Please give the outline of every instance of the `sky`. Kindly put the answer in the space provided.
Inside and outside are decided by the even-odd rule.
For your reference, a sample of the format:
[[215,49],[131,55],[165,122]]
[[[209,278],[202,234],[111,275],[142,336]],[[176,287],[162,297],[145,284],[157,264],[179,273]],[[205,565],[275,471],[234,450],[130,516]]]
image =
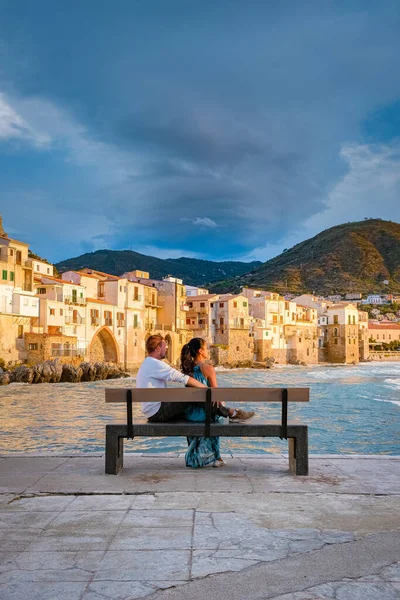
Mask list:
[[400,222],[400,2],[391,0],[373,1],[183,0],[48,0],[0,1],[0,212],[7,235],[28,243],[34,252],[53,262],[101,249],[128,249],[161,258],[187,256],[215,260],[267,260],[296,244],[336,224],[376,217]]

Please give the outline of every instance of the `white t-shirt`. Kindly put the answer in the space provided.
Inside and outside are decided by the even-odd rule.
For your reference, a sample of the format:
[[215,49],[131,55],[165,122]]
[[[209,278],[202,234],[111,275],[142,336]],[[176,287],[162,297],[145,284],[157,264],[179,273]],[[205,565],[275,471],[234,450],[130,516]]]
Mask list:
[[[160,360],[150,357],[146,357],[139,369],[136,379],[136,388],[163,388],[167,387],[167,382],[177,382],[186,385],[189,379],[189,376],[182,373]],[[141,403],[142,407],[142,411],[147,418],[152,416],[157,413],[161,405],[160,401],[150,403]]]

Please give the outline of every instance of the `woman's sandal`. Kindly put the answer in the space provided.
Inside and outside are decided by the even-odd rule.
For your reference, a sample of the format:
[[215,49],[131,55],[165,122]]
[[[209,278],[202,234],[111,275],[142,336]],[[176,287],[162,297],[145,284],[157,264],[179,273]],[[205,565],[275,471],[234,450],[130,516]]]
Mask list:
[[220,458],[216,460],[213,465],[214,468],[218,468],[226,466],[226,463],[222,460],[224,459]]

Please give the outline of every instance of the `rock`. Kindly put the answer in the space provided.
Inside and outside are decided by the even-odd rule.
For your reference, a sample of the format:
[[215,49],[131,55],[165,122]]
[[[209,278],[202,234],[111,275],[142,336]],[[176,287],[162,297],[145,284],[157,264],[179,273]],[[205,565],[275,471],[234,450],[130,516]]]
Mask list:
[[89,362],[84,362],[79,365],[79,366],[82,370],[81,382],[82,381],[94,381],[96,376],[96,370],[93,364]]
[[97,362],[93,365],[95,369],[95,380],[103,380],[107,378],[108,369],[108,365],[104,363],[98,362]]
[[7,385],[11,382],[10,373],[2,371],[0,374],[0,386],[3,385]]
[[60,382],[63,370],[63,366],[61,362],[57,359],[53,360],[48,360],[42,363],[39,363],[32,367],[33,374],[33,378],[32,383],[56,383]]
[[254,361],[252,364],[252,368],[257,369],[265,369],[266,367],[266,363],[260,362],[258,361]]
[[62,373],[60,381],[63,382],[76,383],[80,382],[83,374],[83,369],[80,367],[76,367],[70,364],[62,364]]
[[32,383],[32,382],[34,378],[34,372],[33,368],[30,368],[24,365],[21,365],[15,369],[13,373],[14,377],[13,378],[15,382],[20,383]]

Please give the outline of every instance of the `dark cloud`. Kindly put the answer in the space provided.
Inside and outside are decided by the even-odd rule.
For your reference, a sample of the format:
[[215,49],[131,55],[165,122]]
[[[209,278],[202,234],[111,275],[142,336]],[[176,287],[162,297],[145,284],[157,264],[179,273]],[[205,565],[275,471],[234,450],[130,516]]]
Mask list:
[[[63,222],[73,227],[73,215],[90,224],[90,234],[83,239],[84,226],[74,229],[75,246],[68,245],[68,227],[61,237],[62,253],[73,254],[79,244],[93,248],[103,242],[113,248],[154,246],[200,252],[209,257],[222,258],[251,252],[256,247],[283,242],[324,210],[337,195],[331,193],[357,162],[350,163],[340,150],[348,144],[362,144],[373,136],[374,142],[393,140],[393,111],[385,111],[385,106],[396,106],[400,96],[399,64],[400,48],[398,3],[387,0],[382,6],[373,2],[324,3],[316,0],[304,3],[246,2],[229,1],[194,3],[180,1],[140,3],[120,2],[119,10],[87,0],[78,10],[59,11],[53,3],[41,3],[41,10],[27,2],[22,23],[15,9],[0,9],[7,52],[3,79],[22,96],[36,95],[49,100],[74,121],[73,133],[56,133],[50,170],[43,153],[40,170],[25,168],[24,192],[31,185],[42,207],[38,240],[45,238],[54,221],[54,200],[71,211]],[[22,187],[17,177],[9,178],[7,192]],[[346,200],[335,218],[346,220]],[[379,107],[379,126],[370,119]],[[29,59],[30,65],[21,60],[21,53]],[[209,218],[216,226],[204,226]],[[50,174],[39,179],[39,172]],[[383,208],[385,195],[379,197]]]

